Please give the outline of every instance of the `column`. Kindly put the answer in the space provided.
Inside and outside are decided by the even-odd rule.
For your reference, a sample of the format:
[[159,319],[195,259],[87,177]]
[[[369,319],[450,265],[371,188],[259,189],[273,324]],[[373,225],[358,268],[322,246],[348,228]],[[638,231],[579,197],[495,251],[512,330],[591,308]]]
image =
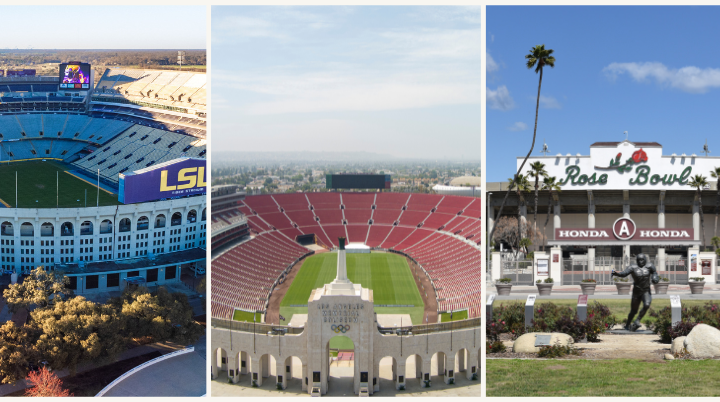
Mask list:
[[259,358],[254,356],[250,359],[252,360],[251,369],[251,384],[254,382],[259,388],[262,384],[263,378],[262,373],[264,369],[263,364],[264,357]]
[[[665,204],[664,206],[665,191],[660,191],[660,203],[658,206],[658,228],[660,229],[665,228]],[[666,264],[665,247],[658,247],[658,253],[655,264],[657,271],[666,271]]]
[[214,379],[218,377],[219,372],[217,363],[218,361],[218,357],[219,349],[211,353],[211,378]]
[[232,356],[228,353],[228,363],[227,367],[228,373],[228,378],[234,383],[238,383],[240,378],[239,375],[239,360],[237,355]]
[[696,196],[694,200],[692,209],[694,236],[694,240],[699,241],[701,238],[701,230],[699,210],[699,204]]
[[557,229],[561,228],[561,207],[558,201],[554,205],[554,215],[553,220],[554,228],[552,229]]
[[302,375],[301,379],[302,387],[303,392],[308,390],[308,385],[306,382],[306,377],[307,379],[308,383],[310,379],[308,377],[307,369],[307,365],[304,361],[302,364]]
[[[625,199],[625,203],[623,205],[623,218],[626,218],[630,219],[630,204],[629,204],[627,199]],[[623,254],[625,257],[630,258],[630,245],[627,244],[623,246]]]
[[[395,375],[396,377],[396,390],[405,385],[406,379],[405,377],[406,371],[405,363],[395,363],[397,367]],[[400,382],[400,377],[402,377],[402,382]]]
[[[283,390],[286,389],[287,385],[287,376],[292,373],[288,373],[286,371],[285,364],[286,363],[277,358],[276,363],[276,377]],[[283,377],[281,381],[279,381],[279,377]]]
[[[595,210],[594,197],[592,191],[588,189],[588,228],[595,228]],[[592,276],[595,272],[595,254],[596,250],[594,246],[588,246],[587,262],[588,272]]]
[[454,371],[455,365],[455,355],[451,353],[451,354],[446,356],[447,362],[446,360],[447,365],[445,369],[446,369],[446,374],[444,378],[444,382],[447,384],[454,383],[455,369]]
[[459,372],[463,372],[467,370],[466,364],[466,360],[465,356],[467,349],[466,350],[459,353],[458,356],[458,370]]

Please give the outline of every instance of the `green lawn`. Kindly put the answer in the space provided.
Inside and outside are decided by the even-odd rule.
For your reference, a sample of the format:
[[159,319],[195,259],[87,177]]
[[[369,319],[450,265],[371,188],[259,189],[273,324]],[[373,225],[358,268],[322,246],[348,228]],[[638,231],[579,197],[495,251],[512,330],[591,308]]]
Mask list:
[[[591,295],[587,303],[591,305],[593,301],[597,301],[608,306],[618,321],[625,321],[630,311],[630,296],[627,296],[627,299],[605,299],[595,298]],[[648,324],[656,320],[650,316],[650,312],[654,310],[659,310],[665,307],[670,307],[670,299],[653,299],[650,309],[641,322]],[[577,300],[573,299],[537,299],[535,303],[535,308],[544,303],[551,302],[557,305],[568,306],[575,309],[577,305]],[[684,300],[682,303],[683,307],[689,307],[697,305],[701,306],[705,304],[708,300]],[[506,301],[501,301],[504,304],[509,303]],[[499,305],[496,301],[495,306]]]
[[354,344],[351,339],[345,336],[334,336],[330,341],[330,345],[329,345],[331,349],[348,350],[354,349]]
[[[346,254],[348,277],[352,282],[373,290],[374,304],[399,305],[413,305],[416,307],[376,307],[375,311],[381,314],[410,314],[414,324],[418,324],[422,321],[424,305],[405,258],[396,254],[374,252],[370,254]],[[286,320],[282,324],[289,322],[293,314],[307,314],[307,307],[290,307],[294,305],[306,305],[313,289],[319,288],[335,279],[337,262],[337,253],[323,253],[306,259],[287,292],[281,303],[280,313]]]
[[652,362],[633,360],[605,360],[601,362],[590,360],[541,360],[491,359],[487,362],[487,397],[508,396],[531,396],[535,397],[550,396],[657,396],[675,397],[682,396],[720,396],[720,360],[691,361],[683,360]]
[[450,317],[450,313],[443,313],[441,316],[441,322],[446,322],[463,320],[468,319],[468,313],[467,309],[462,311],[457,311],[453,313],[452,320]]
[[[253,313],[240,310],[235,310],[233,316],[233,320],[236,321],[253,322]],[[255,322],[261,322],[261,313],[255,313]]]
[[[18,208],[56,208],[56,181],[59,181],[59,206],[64,208],[85,206],[85,190],[87,190],[87,206],[93,206],[97,205],[97,187],[65,172],[72,169],[58,162],[48,160],[47,162],[34,161],[0,164],[0,199],[15,208],[15,194],[16,172],[17,178]],[[100,206],[118,205],[117,196],[100,189]]]

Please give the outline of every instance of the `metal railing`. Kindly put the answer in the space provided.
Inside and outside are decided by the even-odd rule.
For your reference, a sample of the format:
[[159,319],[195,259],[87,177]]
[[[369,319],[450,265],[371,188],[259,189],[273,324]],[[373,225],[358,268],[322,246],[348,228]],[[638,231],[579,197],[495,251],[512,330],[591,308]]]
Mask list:
[[109,384],[98,393],[95,397],[101,397],[111,389],[117,384],[122,381],[126,378],[149,366],[164,360],[180,355],[193,352],[195,347],[191,346],[190,347],[163,355],[148,361],[136,367],[125,373],[119,377]]
[[479,328],[481,324],[481,318],[475,318],[442,323],[436,323],[424,325],[418,325],[398,327],[378,327],[379,332],[383,334],[416,335],[418,335],[441,332],[446,332],[469,328]]
[[[623,271],[630,265],[634,263],[634,260],[626,257],[600,257],[590,260],[585,256],[578,256],[576,257],[563,259],[562,285],[577,285],[581,283],[583,279],[594,279],[598,285],[611,285],[615,283],[614,279],[611,275],[612,271]],[[687,259],[683,258],[671,258],[665,257],[664,260],[654,257],[649,260],[656,268],[659,276],[668,278],[670,284],[688,284],[688,278]],[[628,284],[633,282],[632,276],[627,276]]]
[[211,318],[211,326],[215,328],[229,329],[233,331],[254,333],[259,334],[267,334],[269,331],[275,334],[284,333],[282,334],[296,335],[300,334],[304,331],[304,327],[299,327],[247,322],[241,322],[217,318]]

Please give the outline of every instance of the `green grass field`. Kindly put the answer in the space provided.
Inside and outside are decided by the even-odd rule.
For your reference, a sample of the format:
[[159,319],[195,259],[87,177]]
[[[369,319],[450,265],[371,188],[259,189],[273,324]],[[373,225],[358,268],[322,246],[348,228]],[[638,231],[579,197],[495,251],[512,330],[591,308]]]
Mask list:
[[[0,199],[11,207],[15,207],[15,193],[16,173],[17,171],[17,182],[18,208],[54,208],[58,205],[63,208],[76,207],[85,207],[85,190],[87,190],[87,206],[95,206],[97,202],[97,187],[65,172],[72,169],[61,163],[49,160],[45,162],[39,161],[33,161],[10,163],[0,163]],[[118,205],[117,196],[100,189],[100,206]],[[59,180],[59,203],[56,205],[56,180]]]
[[[380,314],[410,314],[413,323],[419,324],[422,320],[424,309],[424,304],[405,258],[399,255],[388,253],[374,253],[368,254],[346,254],[348,278],[354,283],[373,290],[374,305],[412,305],[416,307],[376,307],[375,311]],[[281,303],[280,313],[286,320],[282,324],[289,322],[294,314],[307,314],[307,307],[292,307],[292,305],[306,305],[313,289],[319,288],[335,279],[336,275],[337,253],[323,253],[306,259],[287,292]],[[331,348],[339,348],[336,343],[331,342]]]
[[451,320],[450,313],[445,313],[441,314],[441,322],[446,322],[463,320],[468,319],[468,312],[467,310],[463,310],[461,311],[457,311],[453,313],[452,319]]
[[544,360],[488,359],[487,364],[487,397],[510,396],[529,396],[536,397],[559,396],[663,396],[667,397],[692,396],[720,396],[720,360],[705,360],[699,361],[681,360],[654,362],[624,359],[620,360],[570,360],[558,359]]
[[[253,322],[253,313],[240,310],[235,310],[233,314],[233,320],[236,321]],[[255,322],[256,322],[260,323],[262,314],[260,313],[255,313]]]

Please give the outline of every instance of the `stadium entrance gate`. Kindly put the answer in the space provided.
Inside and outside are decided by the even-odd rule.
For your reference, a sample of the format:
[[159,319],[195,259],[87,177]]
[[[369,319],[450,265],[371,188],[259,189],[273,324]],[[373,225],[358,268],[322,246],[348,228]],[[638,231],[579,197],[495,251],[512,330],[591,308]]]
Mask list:
[[464,373],[467,379],[478,379],[481,336],[480,318],[444,323],[385,328],[379,325],[374,310],[372,290],[350,282],[346,276],[344,238],[338,250],[337,277],[333,282],[313,291],[308,302],[307,320],[302,327],[247,323],[212,318],[212,378],[217,378],[220,370],[227,370],[228,378],[234,383],[239,383],[241,374],[250,373],[248,386],[261,386],[264,378],[269,377],[270,356],[276,363],[276,385],[284,389],[287,385],[287,357],[297,357],[302,363],[302,390],[314,395],[327,394],[330,370],[329,341],[340,334],[348,338],[354,343],[353,390],[356,395],[367,396],[380,390],[379,361],[387,357],[393,358],[393,381],[396,389],[406,388],[406,362],[413,356],[416,369],[414,375],[420,387],[425,387],[425,380],[430,381],[432,356],[437,355],[435,372],[447,384],[455,382],[455,374]]
[[[598,285],[611,285],[615,283],[611,274],[612,271],[623,271],[630,265],[634,263],[634,259],[618,257],[598,257],[589,261],[586,254],[563,259],[563,264],[562,285],[579,285],[583,279],[594,279]],[[659,260],[658,257],[650,258],[650,262],[658,269],[658,276],[668,278],[670,284],[688,284],[688,269],[687,258],[680,257],[666,256],[664,262]],[[632,277],[628,277],[629,281],[632,281]]]

